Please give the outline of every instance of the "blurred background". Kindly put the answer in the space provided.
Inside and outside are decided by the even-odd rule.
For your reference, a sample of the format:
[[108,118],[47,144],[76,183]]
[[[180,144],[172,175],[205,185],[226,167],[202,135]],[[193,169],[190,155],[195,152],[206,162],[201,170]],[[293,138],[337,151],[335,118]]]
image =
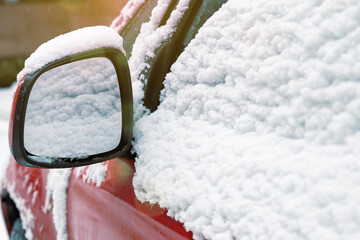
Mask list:
[[10,86],[16,79],[17,73],[23,68],[24,62],[29,55],[41,44],[59,35],[82,27],[98,25],[105,25],[109,26],[114,18],[119,15],[121,9],[128,0],[0,0],[0,88]]

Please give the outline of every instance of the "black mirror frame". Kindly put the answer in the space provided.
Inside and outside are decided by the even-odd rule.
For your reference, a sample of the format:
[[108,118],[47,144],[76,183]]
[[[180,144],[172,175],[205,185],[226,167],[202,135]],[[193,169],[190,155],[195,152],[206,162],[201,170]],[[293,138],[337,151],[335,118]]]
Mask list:
[[[9,135],[10,149],[16,161],[20,164],[28,167],[43,168],[65,168],[81,166],[97,163],[124,155],[130,148],[132,138],[133,120],[133,103],[131,79],[128,64],[126,58],[122,52],[117,49],[108,47],[103,47],[71,55],[49,63],[34,73],[27,75],[19,85],[13,101],[13,112],[10,121]],[[120,143],[116,148],[110,151],[99,154],[91,155],[85,158],[48,158],[51,163],[34,161],[31,157],[34,156],[25,149],[24,144],[24,126],[26,110],[29,97],[32,87],[41,74],[49,70],[69,63],[95,57],[104,57],[109,59],[113,64],[117,74],[120,91],[122,110],[122,130]]]

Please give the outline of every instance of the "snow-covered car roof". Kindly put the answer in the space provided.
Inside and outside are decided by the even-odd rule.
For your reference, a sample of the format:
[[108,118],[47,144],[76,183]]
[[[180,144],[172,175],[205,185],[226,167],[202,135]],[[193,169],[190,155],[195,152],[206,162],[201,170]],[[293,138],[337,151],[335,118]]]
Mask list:
[[360,97],[360,41],[360,11],[357,1],[323,0],[280,1],[250,0],[241,1],[229,0],[204,26],[172,67],[167,77],[158,110],[136,122],[134,148],[138,154],[134,184],[137,198],[159,204],[168,209],[168,214],[183,222],[186,228],[194,233],[195,239],[360,239],[360,187],[359,183]]

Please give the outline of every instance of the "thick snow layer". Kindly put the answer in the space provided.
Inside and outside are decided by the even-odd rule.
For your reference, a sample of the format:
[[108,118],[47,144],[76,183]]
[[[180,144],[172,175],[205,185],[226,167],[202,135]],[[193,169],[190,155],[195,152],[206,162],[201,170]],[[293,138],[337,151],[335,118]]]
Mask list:
[[159,0],[157,5],[153,10],[149,22],[143,24],[139,34],[133,46],[133,48],[129,62],[129,66],[131,73],[133,91],[134,105],[134,119],[136,120],[140,118],[146,110],[143,105],[142,98],[143,100],[144,94],[143,87],[146,80],[142,72],[149,68],[147,61],[150,58],[154,57],[156,49],[161,46],[162,43],[170,38],[175,31],[177,23],[187,9],[188,8],[189,0],[180,0],[178,4],[171,14],[165,25],[159,27],[162,18],[172,0]]
[[104,26],[94,26],[80,29],[64,34],[52,39],[38,47],[38,49],[26,60],[24,69],[18,74],[17,79],[19,81],[27,74],[33,73],[42,67],[49,63],[67,56],[81,52],[103,47],[112,47],[120,50],[125,54],[122,44],[123,43],[122,39],[116,31],[111,28]]
[[114,149],[118,146],[121,136],[121,107],[120,92],[115,69],[111,61],[106,58],[93,58],[75,62],[52,69],[39,77],[35,83],[30,94],[26,112],[24,131],[24,143],[26,150],[36,155],[55,157],[67,157],[86,156],[106,152]]
[[185,224],[186,229],[193,231],[195,239],[360,239],[360,180],[359,176],[360,108],[360,10],[357,0],[309,0],[287,1],[247,0],[241,1],[229,0],[205,25],[172,67],[172,73],[167,75],[161,103],[157,111],[136,121],[134,147],[138,154],[134,184],[137,197],[167,208],[169,214]]

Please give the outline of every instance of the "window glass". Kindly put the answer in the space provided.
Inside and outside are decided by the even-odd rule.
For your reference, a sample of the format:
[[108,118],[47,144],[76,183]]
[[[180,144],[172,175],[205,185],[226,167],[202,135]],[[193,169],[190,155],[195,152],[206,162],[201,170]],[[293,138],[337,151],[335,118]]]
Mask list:
[[227,0],[204,0],[201,5],[199,10],[184,40],[184,46],[186,47],[189,43],[195,36],[200,28],[201,28],[208,18],[209,18],[221,7],[223,3],[227,2]]
[[131,55],[132,48],[137,36],[140,32],[141,25],[144,23],[149,21],[153,9],[157,4],[157,0],[152,0],[148,1],[140,8],[136,14],[123,30],[119,33],[123,38],[123,45],[126,52],[126,58],[129,59]]

